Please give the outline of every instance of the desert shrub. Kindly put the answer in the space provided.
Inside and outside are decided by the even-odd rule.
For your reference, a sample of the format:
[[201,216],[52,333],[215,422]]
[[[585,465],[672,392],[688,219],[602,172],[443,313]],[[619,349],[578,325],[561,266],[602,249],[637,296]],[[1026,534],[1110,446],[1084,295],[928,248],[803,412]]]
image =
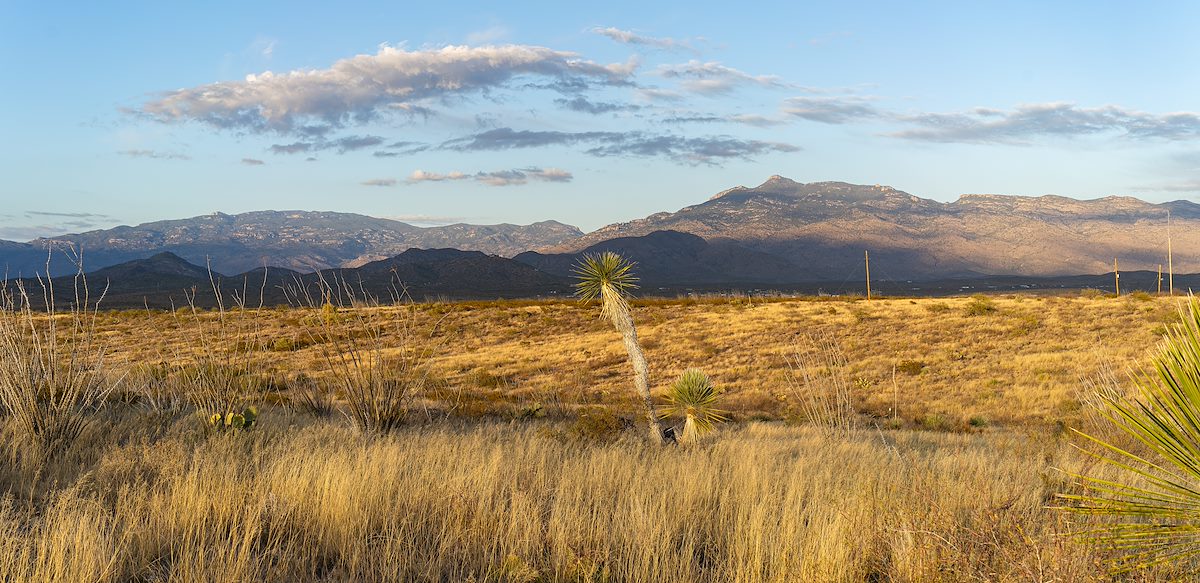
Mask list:
[[910,375],[919,375],[926,366],[926,362],[910,359],[906,359],[900,361],[896,366],[897,371]]
[[981,316],[995,313],[999,310],[993,299],[983,294],[976,294],[971,296],[970,300],[964,307],[964,313],[968,316]]
[[788,388],[792,398],[791,408],[797,409],[804,420],[826,432],[844,434],[851,432],[857,425],[857,413],[854,407],[851,385],[846,375],[848,360],[838,343],[831,337],[809,337],[806,342],[795,344],[789,360]]
[[933,303],[928,303],[924,306],[927,311],[934,314],[938,314],[947,312],[951,309],[950,305],[944,302],[931,302]]
[[291,393],[292,401],[296,407],[305,412],[319,418],[329,417],[335,410],[335,397],[325,380],[314,379],[305,374],[301,373],[288,380],[288,388]]
[[[321,357],[329,374],[329,384],[344,401],[343,412],[354,427],[365,432],[386,432],[401,426],[406,420],[413,401],[425,391],[432,378],[428,363],[440,343],[435,338],[440,320],[426,328],[421,324],[411,299],[397,290],[392,299],[396,307],[384,307],[375,297],[357,296],[346,282],[327,282],[323,280],[318,283],[319,297],[324,298],[318,317],[305,319],[307,340],[320,348]],[[296,302],[312,301],[311,296],[292,294]],[[343,298],[344,306],[333,305],[332,298]]]
[[971,300],[964,309],[966,316],[981,316],[993,314],[998,310],[994,302],[986,296],[980,294],[972,296]]
[[39,299],[33,299],[21,282],[3,282],[0,294],[0,412],[7,415],[10,423],[32,448],[32,453],[41,458],[53,456],[72,444],[91,422],[92,416],[103,404],[115,385],[105,370],[106,349],[96,336],[96,319],[100,301],[89,298],[86,281],[81,272],[76,277],[75,294],[65,311],[58,308],[52,281],[44,281]]

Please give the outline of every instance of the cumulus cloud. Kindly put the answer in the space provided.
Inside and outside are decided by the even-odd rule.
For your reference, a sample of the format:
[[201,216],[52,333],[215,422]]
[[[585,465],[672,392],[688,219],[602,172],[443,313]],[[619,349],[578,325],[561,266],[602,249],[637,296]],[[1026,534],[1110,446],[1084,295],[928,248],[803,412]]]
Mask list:
[[918,127],[888,134],[900,138],[935,142],[1023,144],[1034,138],[1047,136],[1072,137],[1113,133],[1132,139],[1186,140],[1200,137],[1200,113],[1182,112],[1157,115],[1116,106],[1107,106],[1088,108],[1069,103],[1054,102],[1050,103],[1021,105],[1009,111],[989,108],[979,108],[959,113],[927,113],[899,116],[898,120]]
[[125,156],[136,158],[159,159],[189,160],[192,158],[185,154],[144,149],[119,150],[118,154]]
[[473,94],[506,87],[514,79],[532,77],[547,79],[552,86],[588,87],[594,84],[626,86],[637,64],[601,64],[579,58],[575,53],[523,45],[473,47],[452,45],[438,49],[412,51],[383,45],[375,55],[360,55],[335,62],[330,68],[250,75],[240,81],[226,81],[172,91],[144,104],[138,111],[163,122],[193,121],[224,129],[310,135],[334,128],[371,121],[389,112],[414,113],[429,112],[423,102]]
[[575,132],[514,130],[510,128],[498,128],[445,142],[442,148],[460,151],[483,151],[583,144],[587,154],[600,157],[619,156],[652,157],[659,156],[683,163],[715,165],[726,159],[750,159],[754,156],[772,152],[796,152],[798,147],[784,143],[742,139],[726,136],[687,137],[671,134],[651,134],[639,131],[623,132]]
[[360,184],[365,186],[380,187],[391,187],[397,185],[397,180],[390,178],[379,178],[375,179],[372,179],[361,182]]
[[698,52],[688,41],[665,37],[653,37],[642,35],[632,31],[619,29],[614,27],[595,27],[590,31],[619,43],[667,50],[684,50],[692,52]]
[[717,95],[729,93],[741,86],[755,86],[767,88],[786,88],[790,86],[775,75],[753,75],[713,62],[703,62],[696,60],[691,60],[686,63],[660,66],[657,72],[660,76],[670,79],[677,79],[683,89],[694,93],[706,95]]
[[429,172],[422,170],[415,170],[406,181],[410,184],[415,184],[425,182],[440,182],[466,180],[471,180],[491,186],[499,186],[522,185],[532,181],[557,182],[570,182],[573,178],[573,174],[562,169],[552,168],[529,167],[517,169],[470,173],[455,171],[444,173]]
[[241,161],[242,164],[250,166],[260,166],[265,164],[264,160],[249,158],[243,158]]
[[844,124],[888,115],[872,106],[869,98],[852,96],[842,97],[794,97],[784,101],[783,112],[788,115],[812,121],[829,124]]

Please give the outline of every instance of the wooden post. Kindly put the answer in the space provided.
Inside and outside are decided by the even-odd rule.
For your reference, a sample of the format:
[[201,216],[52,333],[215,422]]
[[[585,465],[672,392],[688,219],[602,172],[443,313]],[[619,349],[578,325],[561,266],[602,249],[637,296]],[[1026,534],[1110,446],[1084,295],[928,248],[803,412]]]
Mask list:
[[1161,296],[1162,280],[1163,282],[1162,273],[1162,264],[1158,264],[1157,287],[1157,294]]
[[866,270],[866,298],[869,303],[871,296],[870,280],[869,257],[869,251],[864,251],[864,255]]
[[1117,258],[1114,258],[1114,271],[1115,291],[1115,295],[1118,296],[1120,295],[1119,279],[1119,275]]

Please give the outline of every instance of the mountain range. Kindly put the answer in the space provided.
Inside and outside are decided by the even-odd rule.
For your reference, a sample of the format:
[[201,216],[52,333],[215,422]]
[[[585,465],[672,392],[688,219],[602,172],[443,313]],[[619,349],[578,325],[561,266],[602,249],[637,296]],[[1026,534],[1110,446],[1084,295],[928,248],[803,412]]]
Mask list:
[[[467,299],[488,299],[569,295],[572,289],[569,279],[544,273],[517,261],[476,251],[463,251],[455,249],[410,249],[394,257],[349,268],[334,268],[304,273],[283,268],[259,268],[228,277],[189,262],[174,253],[166,252],[104,268],[85,274],[81,285],[76,285],[76,275],[59,276],[51,279],[59,303],[69,304],[75,289],[87,289],[93,302],[102,297],[102,305],[111,308],[162,308],[181,307],[193,302],[198,308],[215,306],[218,297],[229,306],[242,299],[249,305],[322,305],[327,298],[342,305],[369,299],[385,302],[405,298],[419,301],[440,298]],[[22,279],[9,281],[11,291],[20,283],[35,303],[42,300],[41,280]]]
[[[470,225],[461,223],[435,227],[419,227],[403,222],[348,213],[291,211],[259,211],[233,215],[218,213],[193,218],[155,222],[39,239],[26,243],[0,242],[0,261],[12,275],[28,275],[45,271],[47,248],[82,249],[85,269],[94,270],[164,252],[173,253],[192,263],[207,266],[218,273],[234,274],[265,266],[280,267],[303,272],[339,267],[355,267],[397,255],[411,248],[454,248],[510,256],[534,248],[562,243],[582,235],[580,229],[551,220],[525,225]],[[57,256],[51,266],[54,275],[73,273],[76,269],[64,256]]]
[[[759,186],[728,188],[695,205],[605,227],[586,234],[574,227],[550,220],[529,225],[453,225],[423,228],[392,220],[332,212],[265,211],[235,215],[218,214],[36,240],[26,243],[0,242],[0,262],[11,275],[44,271],[47,245],[82,247],[86,268],[94,270],[166,252],[220,274],[245,273],[265,265],[303,274],[319,270],[357,269],[402,256],[410,249],[453,248],[496,259],[534,269],[543,282],[564,281],[582,254],[614,249],[639,263],[638,272],[646,286],[772,285],[844,281],[860,277],[867,250],[875,278],[896,281],[923,281],[994,276],[1054,277],[1111,272],[1114,257],[1123,269],[1153,271],[1166,262],[1169,212],[1176,273],[1200,272],[1200,205],[1185,201],[1156,204],[1118,195],[1088,201],[1050,195],[1038,197],[966,193],[951,203],[929,200],[886,186],[827,182],[801,183],[775,175]],[[451,256],[424,257],[427,267]],[[66,273],[71,265],[62,262],[56,273]]]

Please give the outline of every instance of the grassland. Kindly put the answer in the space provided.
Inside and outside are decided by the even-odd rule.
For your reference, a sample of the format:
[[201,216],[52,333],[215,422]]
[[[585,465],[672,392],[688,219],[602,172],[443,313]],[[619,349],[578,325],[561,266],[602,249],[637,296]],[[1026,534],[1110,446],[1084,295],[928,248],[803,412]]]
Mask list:
[[[840,374],[852,380],[855,406],[865,417],[908,427],[965,431],[974,425],[1051,425],[1077,422],[1086,391],[1081,381],[1109,369],[1122,376],[1127,368],[1145,360],[1167,325],[1177,319],[1178,300],[1141,295],[1120,297],[1016,295],[979,298],[851,300],[647,300],[634,303],[634,315],[651,368],[652,385],[662,388],[688,367],[702,367],[725,392],[725,405],[740,420],[784,420],[798,416],[795,361],[814,350],[814,340],[832,339],[848,361]],[[548,413],[569,414],[580,406],[601,405],[627,415],[634,407],[623,346],[595,308],[571,302],[434,303],[372,311],[406,311],[437,346],[430,361],[436,381],[425,397],[436,410],[453,409],[456,415],[510,417],[538,404]],[[287,400],[287,380],[299,372],[321,376],[329,367],[310,323],[320,311],[287,309],[255,313],[246,333],[269,350],[246,356],[261,362],[260,373],[274,377],[279,399]],[[142,363],[186,361],[197,348],[195,322],[163,313],[120,312],[106,315],[100,326],[117,362]],[[403,340],[385,330],[379,337],[385,352]]]
[[[566,302],[460,303],[338,310],[236,310],[223,314],[116,312],[98,314],[97,327],[117,387],[76,443],[53,456],[33,455],[15,426],[0,418],[0,580],[7,581],[1064,581],[1156,581],[1183,577],[1166,569],[1111,576],[1107,564],[1112,555],[1071,535],[1095,526],[1089,519],[1053,510],[1057,494],[1081,491],[1068,472],[1112,473],[1079,451],[1067,427],[1105,430],[1088,409],[1084,379],[1144,363],[1159,334],[1176,316],[1176,300],[1143,296],[1117,298],[1028,296],[986,298],[750,301],[646,300],[633,307],[657,388],[688,367],[703,367],[723,388],[735,421],[688,449],[649,447],[623,419],[637,417],[620,341],[593,308]],[[424,347],[429,380],[412,393],[406,425],[384,434],[356,430],[339,415],[320,417],[304,405],[303,378],[328,379],[336,408],[344,407],[330,353],[351,342],[397,359],[416,338]],[[214,366],[237,368],[239,401],[260,404],[260,424],[249,431],[215,431],[171,392],[185,389],[145,370]],[[851,429],[812,422],[805,406],[822,388],[800,382],[799,364],[816,362],[847,383],[857,423]],[[829,341],[839,345],[846,364],[811,358]],[[331,324],[346,327],[342,337],[313,332]],[[363,332],[360,323],[405,321]]]

